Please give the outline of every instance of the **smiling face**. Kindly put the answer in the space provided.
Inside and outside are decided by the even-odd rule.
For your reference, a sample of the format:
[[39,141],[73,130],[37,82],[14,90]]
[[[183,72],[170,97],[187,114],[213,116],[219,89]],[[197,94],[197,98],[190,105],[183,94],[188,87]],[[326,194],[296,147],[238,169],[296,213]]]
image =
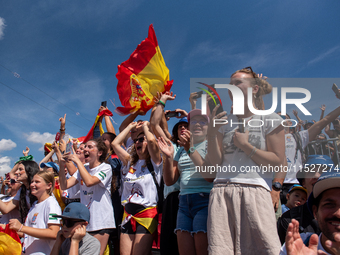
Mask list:
[[52,183],[46,183],[44,179],[38,175],[34,175],[34,176],[30,185],[31,194],[35,196],[39,199],[44,193],[48,194],[52,187]]
[[208,129],[208,123],[207,119],[203,116],[199,115],[196,115],[190,119],[190,130],[192,134],[193,140],[194,138],[194,143],[201,142],[202,138],[204,140],[206,137]]
[[334,188],[325,191],[319,196],[322,196],[318,207],[313,204],[313,210],[314,216],[317,220],[320,228],[324,236],[335,243],[335,238],[334,238],[336,234],[340,234],[340,188]]
[[294,190],[288,194],[287,195],[287,201],[286,206],[291,209],[294,207],[296,207],[305,204],[307,199],[307,193],[301,190]]
[[17,180],[19,181],[23,181],[22,182],[27,180],[27,178],[28,178],[25,170],[25,166],[23,164],[19,164],[17,171],[15,173],[16,177],[17,175]]

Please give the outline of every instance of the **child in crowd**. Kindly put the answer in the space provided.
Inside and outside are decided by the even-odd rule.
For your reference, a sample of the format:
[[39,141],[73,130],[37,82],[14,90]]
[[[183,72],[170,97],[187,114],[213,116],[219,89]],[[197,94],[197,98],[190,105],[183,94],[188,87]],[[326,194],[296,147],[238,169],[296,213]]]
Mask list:
[[307,190],[303,187],[301,185],[295,184],[289,190],[287,196],[286,194],[287,202],[287,203],[283,205],[282,206],[282,213],[283,213],[295,207],[305,204],[307,200]]
[[99,255],[100,251],[100,243],[97,239],[86,232],[86,227],[90,219],[90,213],[88,208],[84,205],[78,202],[74,202],[67,205],[62,215],[54,216],[62,219],[62,229],[58,233],[57,239],[50,255],[66,254]]

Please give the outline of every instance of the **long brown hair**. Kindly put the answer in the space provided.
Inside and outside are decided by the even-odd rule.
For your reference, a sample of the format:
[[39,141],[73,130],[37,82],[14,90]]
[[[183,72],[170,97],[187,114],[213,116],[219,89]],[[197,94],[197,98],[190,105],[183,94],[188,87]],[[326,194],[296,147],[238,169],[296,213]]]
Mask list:
[[259,88],[258,91],[255,96],[255,105],[259,110],[263,110],[265,109],[264,105],[263,96],[272,92],[272,87],[265,79],[259,78],[258,74],[253,71],[251,67],[247,67],[239,70],[238,70],[231,75],[231,77],[237,73],[241,72],[244,73],[249,74],[255,79],[252,79],[252,85],[258,85]]

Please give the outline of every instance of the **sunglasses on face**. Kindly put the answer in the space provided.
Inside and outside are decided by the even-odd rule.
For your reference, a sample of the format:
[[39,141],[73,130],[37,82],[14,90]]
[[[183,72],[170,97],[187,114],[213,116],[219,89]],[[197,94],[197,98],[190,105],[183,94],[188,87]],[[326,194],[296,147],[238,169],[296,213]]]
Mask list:
[[74,226],[77,222],[84,222],[81,220],[76,220],[66,219],[62,219],[61,221],[61,225],[64,226],[64,225],[68,228],[70,228]]
[[142,143],[145,139],[144,135],[143,137],[138,138],[133,140],[133,141],[136,145],[137,141],[140,143]]
[[207,124],[207,121],[202,121],[204,120],[199,121],[193,120],[189,123],[192,125],[196,125],[197,123],[202,126]]

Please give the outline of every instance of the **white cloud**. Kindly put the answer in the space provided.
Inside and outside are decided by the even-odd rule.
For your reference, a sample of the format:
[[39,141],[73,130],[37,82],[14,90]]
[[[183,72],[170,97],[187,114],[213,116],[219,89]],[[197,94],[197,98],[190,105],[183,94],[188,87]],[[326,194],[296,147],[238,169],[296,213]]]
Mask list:
[[0,151],[9,151],[16,147],[17,146],[16,143],[9,139],[1,139],[0,142]]
[[52,143],[54,141],[55,135],[47,132],[45,132],[42,134],[38,132],[31,132],[27,134],[25,132],[24,135],[26,137],[27,141],[35,143],[45,144],[46,143]]
[[338,50],[340,46],[336,46],[332,48],[325,52],[320,54],[320,55],[309,61],[307,65],[315,64],[316,63],[326,58]]
[[5,19],[4,19],[0,17],[0,40],[3,39],[4,31],[6,25],[5,24]]
[[11,162],[10,158],[7,156],[3,157],[0,157],[0,176],[4,176],[6,172],[7,173],[10,172],[11,168],[10,166]]

